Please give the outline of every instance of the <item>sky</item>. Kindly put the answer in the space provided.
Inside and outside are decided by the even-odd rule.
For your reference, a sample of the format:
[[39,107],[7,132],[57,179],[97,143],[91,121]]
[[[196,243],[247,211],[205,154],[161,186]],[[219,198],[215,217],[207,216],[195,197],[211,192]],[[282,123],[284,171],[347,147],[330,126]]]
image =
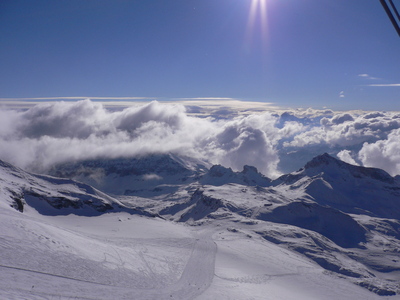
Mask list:
[[106,97],[111,98],[128,97],[152,100],[229,99],[264,102],[283,107],[308,107],[341,110],[354,109],[400,111],[400,40],[378,0],[267,0],[263,1],[249,0],[95,0],[5,0],[0,2],[0,99],[73,97],[82,98]]
[[0,1],[0,158],[30,171],[44,173],[61,163],[91,159],[109,159],[163,153],[171,153],[197,160],[208,165],[221,164],[239,172],[245,164],[255,166],[265,175],[272,178],[301,168],[312,158],[325,152],[352,164],[383,169],[393,176],[400,174],[400,39],[378,0],[129,0],[11,0]]

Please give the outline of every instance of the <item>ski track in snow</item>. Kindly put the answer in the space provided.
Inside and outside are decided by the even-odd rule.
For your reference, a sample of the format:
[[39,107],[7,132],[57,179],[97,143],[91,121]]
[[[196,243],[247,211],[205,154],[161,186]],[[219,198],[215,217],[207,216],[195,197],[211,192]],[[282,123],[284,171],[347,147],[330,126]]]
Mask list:
[[210,286],[214,276],[215,260],[217,250],[217,246],[211,238],[211,234],[207,233],[199,234],[188,262],[181,277],[178,282],[164,289],[159,291],[162,294],[156,294],[154,299],[162,299],[166,296],[172,299],[192,299],[199,295],[203,292]]
[[217,249],[217,247],[211,237],[211,233],[206,232],[198,234],[196,241],[189,259],[179,280],[175,283],[164,288],[152,290],[137,289],[133,291],[131,295],[133,298],[144,299],[194,299],[205,291],[211,284],[214,276],[215,260]]
[[[211,237],[212,233],[209,231],[199,233],[195,233],[196,239],[190,256],[179,280],[172,284],[161,288],[151,289],[143,289],[117,286],[64,276],[20,267],[12,266],[0,265],[0,271],[3,275],[0,277],[17,278],[18,282],[13,281],[12,288],[5,282],[0,283],[0,299],[78,299],[110,299],[110,295],[114,295],[115,299],[194,299],[205,291],[211,284],[213,280],[217,247]],[[52,284],[57,285],[58,294],[52,294]],[[74,285],[73,291],[68,291],[68,288],[62,288]],[[34,286],[41,286],[40,291]],[[78,296],[75,291],[80,291]],[[93,294],[93,290],[98,291]],[[47,284],[48,290],[45,288]]]

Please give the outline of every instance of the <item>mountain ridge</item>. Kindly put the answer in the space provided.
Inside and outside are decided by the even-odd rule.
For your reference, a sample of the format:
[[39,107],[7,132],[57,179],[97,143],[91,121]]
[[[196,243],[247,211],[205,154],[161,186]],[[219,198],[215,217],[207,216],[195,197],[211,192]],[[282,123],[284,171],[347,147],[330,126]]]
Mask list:
[[[167,168],[166,172],[172,176],[165,181],[158,178],[152,178],[155,184],[145,186],[141,180],[142,190],[132,190],[132,194],[109,195],[87,184],[70,179],[29,173],[0,160],[0,206],[24,214],[30,214],[30,208],[35,209],[39,214],[52,216],[73,214],[79,216],[98,216],[114,212],[125,212],[147,217],[155,217],[195,226],[225,226],[230,233],[234,234],[246,231],[248,236],[259,237],[296,252],[310,259],[324,269],[381,295],[393,295],[399,292],[398,285],[381,274],[400,271],[400,262],[397,258],[400,245],[400,186],[394,178],[379,169],[354,166],[336,159],[325,153],[314,158],[301,169],[273,180],[262,175],[255,167],[245,166],[240,173],[217,164],[209,169],[201,167],[198,174],[194,168],[185,181],[181,173],[173,175],[175,169]],[[173,165],[180,169],[184,164],[169,155],[154,175],[162,176],[162,166]],[[125,165],[121,173],[115,172],[113,184],[124,178],[136,178],[125,172],[129,166]],[[151,168],[141,172],[140,176],[147,175]],[[288,228],[295,233],[290,235]]]
[[[97,215],[111,211],[129,211],[130,209],[114,198],[84,183],[78,182],[71,179],[53,177],[48,175],[42,175],[30,173],[1,160],[0,161],[0,182],[2,186],[2,197],[8,199],[9,206],[23,213],[26,206],[30,206],[42,214],[55,215],[62,214]],[[151,215],[145,212],[140,212],[135,209],[131,209],[131,213],[142,213],[149,216]]]

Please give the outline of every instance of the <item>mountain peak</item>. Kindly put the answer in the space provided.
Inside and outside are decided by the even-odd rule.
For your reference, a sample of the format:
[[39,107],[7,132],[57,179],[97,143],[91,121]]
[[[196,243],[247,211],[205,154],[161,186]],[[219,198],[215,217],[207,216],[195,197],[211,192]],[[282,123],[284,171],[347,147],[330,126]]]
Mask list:
[[227,168],[220,165],[213,165],[209,170],[201,179],[200,182],[204,184],[216,185],[217,186],[230,183],[234,183],[246,185],[251,186],[270,186],[270,179],[258,172],[257,167],[245,165],[241,172],[234,172],[231,168]]
[[328,170],[332,171],[338,168],[339,169],[347,170],[351,175],[357,178],[367,177],[387,183],[393,184],[395,180],[388,173],[381,169],[369,167],[358,166],[347,163],[333,157],[326,153],[325,153],[314,158],[309,162],[305,165],[304,169],[308,171],[314,169],[318,169],[323,168],[324,170]]
[[305,165],[305,169],[308,169],[317,167],[323,165],[328,165],[333,163],[336,164],[342,164],[340,163],[346,164],[346,163],[335,158],[331,156],[327,153],[323,153],[325,154],[319,155],[315,157]]
[[243,170],[241,173],[245,174],[249,173],[253,173],[257,174],[259,173],[256,167],[247,165],[244,165]]

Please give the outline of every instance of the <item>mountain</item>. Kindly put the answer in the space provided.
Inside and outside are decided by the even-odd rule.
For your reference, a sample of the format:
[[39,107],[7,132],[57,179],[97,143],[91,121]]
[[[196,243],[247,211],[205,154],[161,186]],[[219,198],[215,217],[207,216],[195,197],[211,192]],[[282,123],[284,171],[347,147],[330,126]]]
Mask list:
[[271,185],[271,180],[260,173],[258,171],[255,167],[246,165],[242,168],[244,169],[240,172],[235,172],[230,168],[226,168],[220,165],[213,165],[208,172],[203,175],[199,181],[199,182],[203,184],[216,185],[216,186],[231,183],[236,183],[244,185],[253,186],[263,186],[265,187]]
[[296,172],[281,177],[272,184],[276,185],[285,185],[292,189],[302,190],[315,201],[322,205],[327,205],[348,213],[363,214],[376,217],[400,219],[400,183],[383,170],[378,169],[355,166],[336,159],[326,153],[316,157],[306,164],[305,167]]
[[[244,180],[246,172],[234,172],[230,169],[215,165],[199,180],[197,186],[194,182],[187,196],[176,197],[175,201],[167,203],[163,202],[158,212],[161,216],[181,222],[192,224],[205,224],[228,220],[237,224],[251,225],[256,233],[266,239],[294,250],[311,259],[325,269],[338,274],[381,295],[391,295],[397,288],[393,282],[383,279],[380,272],[393,273],[400,271],[400,261],[395,258],[400,245],[399,198],[398,192],[400,188],[397,180],[382,170],[349,165],[326,154],[314,158],[301,169],[272,181],[262,176],[256,176],[256,181]],[[295,235],[287,235],[287,228],[291,228]],[[273,223],[274,231],[268,229]],[[253,170],[252,175],[259,173]]]
[[[222,295],[236,299],[246,297],[242,291],[249,290],[253,298],[264,298],[266,290],[280,291],[266,299],[329,299],[346,298],[336,287],[326,294],[326,289],[335,282],[337,288],[345,286],[355,299],[375,299],[375,295],[390,296],[400,293],[400,261],[398,257],[400,245],[399,181],[382,170],[351,165],[324,154],[314,158],[299,170],[272,180],[259,173],[255,167],[247,166],[239,173],[218,164],[212,167],[193,159],[171,155],[159,155],[127,159],[86,161],[58,166],[51,172],[64,178],[29,173],[0,160],[0,224],[4,230],[0,235],[0,267],[8,276],[0,278],[6,281],[9,275],[29,281],[24,274],[31,272],[55,281],[73,280],[89,291],[81,298],[111,299],[116,292],[122,300],[126,292],[137,299],[186,298],[212,299]],[[280,287],[284,282],[293,287],[308,287],[288,296]],[[109,297],[94,296],[91,284],[100,284]],[[12,290],[3,295],[0,283],[0,297],[15,298]],[[32,293],[16,283],[9,283],[17,289]],[[74,297],[57,285],[64,297]],[[318,282],[323,288],[310,287],[310,282]],[[281,275],[288,279],[274,285]],[[96,183],[96,188],[86,184],[92,181]],[[89,253],[86,249],[86,241],[91,245]],[[38,297],[48,294],[42,289]],[[109,194],[99,190],[100,186],[105,188]],[[57,259],[63,263],[55,268]],[[84,179],[85,183],[78,182],[77,178]],[[138,285],[132,290],[132,282]]]
[[65,179],[48,176],[29,173],[6,162],[0,160],[0,165],[1,197],[3,200],[0,205],[8,204],[11,207],[23,213],[27,207],[32,207],[40,213],[47,215],[61,215],[72,214],[88,216],[101,214],[114,211],[129,211],[132,213],[143,213],[131,208],[125,207],[116,199],[88,185],[69,179]]
[[196,191],[190,191],[189,195],[168,203],[165,208],[165,201],[160,203],[159,215],[165,218],[197,226],[205,226],[211,224],[225,227],[232,232],[239,234],[246,232],[248,236],[259,237],[277,244],[286,249],[290,249],[310,259],[326,270],[381,295],[392,295],[397,293],[398,289],[396,278],[400,267],[400,261],[397,257],[400,244],[400,220],[379,218],[358,214],[349,214],[332,207],[320,204],[315,201],[301,189],[292,188],[283,184],[268,187],[250,186],[234,183],[222,185],[200,185]]
[[88,160],[71,163],[59,164],[49,171],[49,175],[65,178],[70,178],[87,183],[107,193],[119,195],[138,195],[142,193],[146,194],[151,191],[155,193],[165,190],[170,191],[176,190],[176,186],[190,182],[207,171],[206,167],[207,163],[187,157],[179,156],[171,154],[154,154],[140,157],[128,158],[106,159]]

